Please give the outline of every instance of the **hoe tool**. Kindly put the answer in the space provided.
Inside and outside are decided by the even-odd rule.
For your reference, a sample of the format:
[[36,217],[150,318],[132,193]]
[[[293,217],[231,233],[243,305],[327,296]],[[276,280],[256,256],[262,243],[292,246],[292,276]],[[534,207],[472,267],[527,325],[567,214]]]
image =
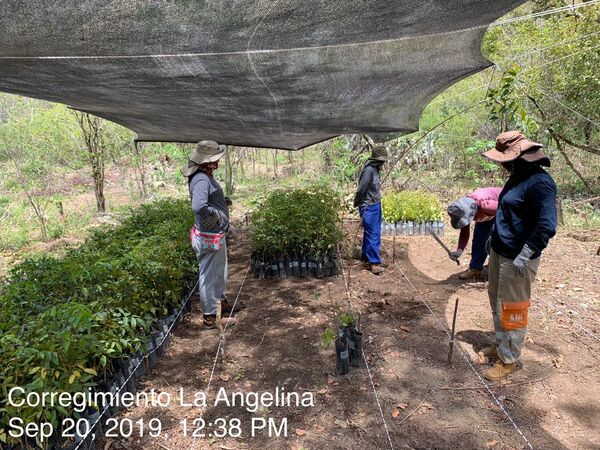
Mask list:
[[[430,227],[426,227],[428,231],[431,235],[437,242],[448,254],[449,255],[452,253],[439,237],[432,231]],[[457,259],[456,261],[457,265],[460,265],[460,263]]]

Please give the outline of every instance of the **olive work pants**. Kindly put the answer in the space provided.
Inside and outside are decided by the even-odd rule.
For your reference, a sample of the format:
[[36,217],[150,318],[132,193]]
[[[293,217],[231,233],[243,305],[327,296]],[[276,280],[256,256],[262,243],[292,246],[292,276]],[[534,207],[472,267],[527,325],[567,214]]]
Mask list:
[[522,278],[513,272],[513,260],[499,255],[491,249],[489,264],[488,294],[493,316],[498,357],[505,363],[514,363],[519,359],[525,339],[528,319],[528,311],[531,295],[531,285],[535,279],[541,258],[530,260]]
[[202,305],[202,310],[204,315],[216,315],[218,303],[226,298],[228,271],[226,240],[223,238],[221,244],[221,248],[217,251],[202,250],[199,244],[199,238],[195,236],[192,240],[192,246],[195,252],[199,267],[199,293]]

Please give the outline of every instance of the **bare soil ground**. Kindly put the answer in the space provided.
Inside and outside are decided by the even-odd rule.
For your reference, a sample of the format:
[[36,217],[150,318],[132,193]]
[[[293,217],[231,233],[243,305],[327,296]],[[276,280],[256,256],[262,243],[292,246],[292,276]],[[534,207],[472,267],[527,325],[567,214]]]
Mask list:
[[[346,285],[342,276],[325,280],[290,278],[278,280],[258,280],[246,275],[250,251],[240,229],[230,244],[230,300],[238,297],[247,307],[237,314],[238,323],[226,331],[225,353],[212,369],[219,340],[219,331],[202,329],[198,298],[194,298],[194,310],[179,327],[164,356],[139,389],[169,392],[175,400],[181,387],[189,394],[208,391],[208,408],[152,406],[133,408],[122,414],[131,420],[160,418],[163,428],[162,437],[135,437],[103,440],[103,449],[362,449],[489,449],[541,448],[546,449],[600,449],[600,383],[598,357],[600,350],[600,257],[595,254],[597,244],[560,234],[545,253],[534,294],[528,338],[520,369],[501,384],[489,384],[489,392],[477,375],[489,366],[478,364],[476,351],[494,339],[485,283],[461,283],[457,278],[458,269],[430,237],[384,238],[383,254],[386,271],[378,277],[369,273],[350,257],[344,260],[354,312],[360,314],[364,332],[364,349],[369,368],[352,368],[348,376],[335,376],[335,351],[322,348],[320,333],[334,325],[336,314],[348,309]],[[277,388],[300,393],[311,392],[316,402],[313,407],[264,407],[250,413],[242,406],[212,405],[220,387],[229,392],[273,392]],[[264,431],[251,435],[251,418],[288,419],[287,437],[277,437]],[[242,420],[241,438],[214,438],[217,418]],[[457,326],[458,341],[451,368],[447,363],[449,327],[456,296],[460,299]],[[184,437],[182,420],[201,416],[206,420],[205,438]]]

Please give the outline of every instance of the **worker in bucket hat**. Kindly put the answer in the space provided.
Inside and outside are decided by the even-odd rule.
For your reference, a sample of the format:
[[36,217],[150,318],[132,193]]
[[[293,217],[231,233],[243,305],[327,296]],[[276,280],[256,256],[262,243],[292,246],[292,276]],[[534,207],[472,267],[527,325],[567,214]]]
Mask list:
[[511,131],[498,135],[495,148],[482,154],[490,160],[499,163],[511,173],[499,197],[499,204],[494,225],[486,245],[490,257],[488,293],[495,327],[495,344],[482,350],[485,356],[497,359],[497,363],[483,374],[487,380],[496,381],[504,378],[514,371],[525,341],[532,287],[540,262],[540,256],[556,232],[557,220],[556,198],[557,190],[554,180],[542,167],[550,167],[550,161],[544,153],[542,144],[529,141],[521,132]]
[[[199,292],[202,305],[204,326],[208,328],[215,328],[219,307],[221,313],[232,313],[232,305],[226,300],[226,295],[228,271],[226,241],[225,236],[229,227],[229,219],[228,202],[218,182],[213,176],[213,172],[218,169],[219,161],[225,154],[227,150],[226,146],[220,145],[213,141],[205,140],[198,143],[196,147],[189,156],[188,163],[181,171],[183,175],[187,180],[192,207],[195,217],[195,222],[190,232],[190,237],[199,265]],[[229,319],[223,319],[222,325]]]

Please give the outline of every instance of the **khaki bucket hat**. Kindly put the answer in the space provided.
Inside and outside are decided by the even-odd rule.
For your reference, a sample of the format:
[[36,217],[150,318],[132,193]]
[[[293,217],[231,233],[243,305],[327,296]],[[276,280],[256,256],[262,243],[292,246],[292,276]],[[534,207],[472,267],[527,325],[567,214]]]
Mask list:
[[203,140],[198,143],[196,147],[189,156],[188,165],[180,170],[184,177],[188,177],[195,173],[200,165],[203,164],[217,161],[226,154],[227,148],[225,145],[219,145],[217,142],[209,140]]
[[492,161],[503,163],[516,160],[520,157],[530,162],[534,162],[547,157],[541,149],[544,148],[542,144],[530,141],[519,131],[511,131],[500,134],[497,138],[495,148],[482,154]]

